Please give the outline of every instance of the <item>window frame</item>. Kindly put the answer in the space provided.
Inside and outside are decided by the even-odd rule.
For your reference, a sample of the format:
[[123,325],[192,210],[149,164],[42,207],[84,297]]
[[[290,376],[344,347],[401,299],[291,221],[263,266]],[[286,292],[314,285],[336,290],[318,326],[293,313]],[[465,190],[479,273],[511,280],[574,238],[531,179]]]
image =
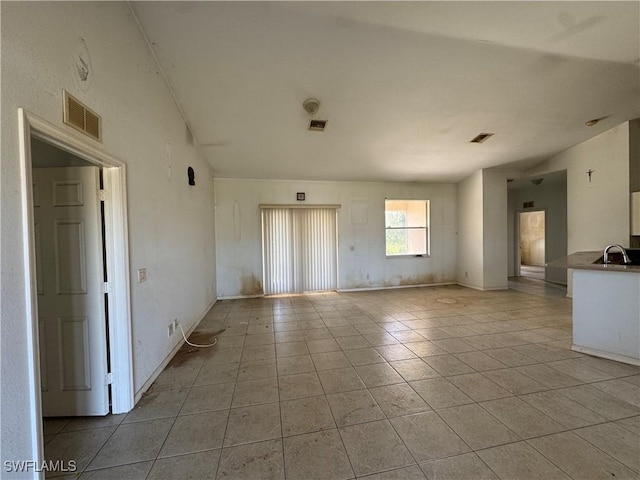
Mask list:
[[[385,255],[387,259],[396,258],[404,258],[408,257],[419,258],[431,258],[430,237],[431,232],[430,223],[430,200],[426,199],[396,198],[389,198],[385,197],[384,202],[384,233]],[[396,210],[389,210],[387,206],[388,202],[404,202],[423,202],[425,205],[425,213],[424,226],[414,227],[416,226],[406,227],[392,227],[387,225],[387,211],[398,211]],[[388,253],[387,232],[394,230],[401,230],[405,231],[416,230],[424,230],[424,235],[425,253],[408,253],[392,254]]]

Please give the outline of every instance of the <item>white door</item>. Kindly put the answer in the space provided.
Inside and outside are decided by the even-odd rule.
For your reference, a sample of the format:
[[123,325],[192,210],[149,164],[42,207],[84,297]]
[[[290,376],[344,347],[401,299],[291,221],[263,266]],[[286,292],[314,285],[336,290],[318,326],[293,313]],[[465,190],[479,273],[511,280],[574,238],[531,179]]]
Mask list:
[[101,216],[99,196],[99,168],[92,166],[83,167],[33,168],[33,179],[37,286],[38,290],[39,339],[40,346],[42,407],[44,416],[106,415],[109,411],[109,394],[107,382],[107,360],[105,300],[102,289],[104,276]]

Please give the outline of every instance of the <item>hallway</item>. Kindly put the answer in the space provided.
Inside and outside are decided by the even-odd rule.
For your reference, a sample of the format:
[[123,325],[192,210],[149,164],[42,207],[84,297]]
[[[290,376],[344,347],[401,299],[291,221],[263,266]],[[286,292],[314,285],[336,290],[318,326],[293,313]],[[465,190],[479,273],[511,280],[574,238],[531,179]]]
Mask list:
[[162,479],[315,479],[431,479],[454,478],[492,479],[571,478],[640,479],[640,368],[571,352],[571,302],[559,286],[552,291],[539,288],[539,282],[517,280],[509,291],[481,292],[455,286],[221,301],[207,314],[192,340],[207,343],[219,331],[217,346],[207,349],[183,348],[130,414],[101,418],[45,419],[46,459],[76,460],[83,479],[119,478]]
[[522,264],[520,268],[520,275],[523,277],[535,279],[544,281],[545,277],[545,266],[527,265]]

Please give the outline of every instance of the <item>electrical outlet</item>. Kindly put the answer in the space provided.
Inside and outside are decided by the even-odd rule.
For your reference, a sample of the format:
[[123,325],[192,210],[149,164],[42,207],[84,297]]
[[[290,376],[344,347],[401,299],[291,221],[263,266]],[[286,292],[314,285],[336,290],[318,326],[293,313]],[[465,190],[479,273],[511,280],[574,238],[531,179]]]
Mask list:
[[171,337],[173,334],[175,330],[173,322],[168,325],[168,337]]
[[142,269],[138,269],[138,283],[146,282],[147,276],[146,268],[140,268]]
[[176,330],[177,332],[178,328],[179,323],[177,318],[176,317],[173,321],[173,326],[175,332]]

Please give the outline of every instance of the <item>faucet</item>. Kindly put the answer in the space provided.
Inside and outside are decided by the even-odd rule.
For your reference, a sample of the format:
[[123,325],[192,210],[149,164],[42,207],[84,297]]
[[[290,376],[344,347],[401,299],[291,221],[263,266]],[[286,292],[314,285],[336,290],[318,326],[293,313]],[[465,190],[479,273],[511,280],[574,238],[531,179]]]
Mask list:
[[625,249],[625,248],[618,244],[612,244],[607,246],[604,250],[603,257],[603,261],[604,265],[609,263],[608,257],[610,249],[616,247],[621,251],[623,260],[622,263],[625,264],[629,264],[632,262],[631,261]]

